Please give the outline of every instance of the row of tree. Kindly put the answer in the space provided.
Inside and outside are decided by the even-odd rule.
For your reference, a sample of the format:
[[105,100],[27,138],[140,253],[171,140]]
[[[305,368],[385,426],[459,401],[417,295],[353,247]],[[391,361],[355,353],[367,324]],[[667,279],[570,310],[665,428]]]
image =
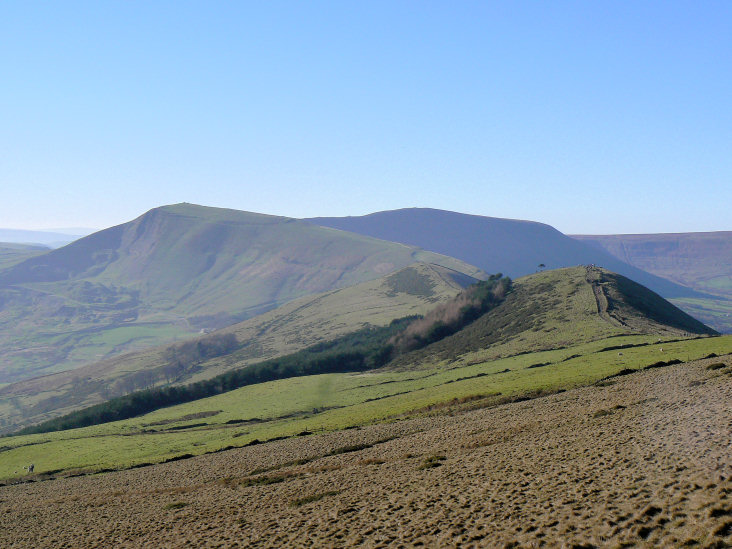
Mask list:
[[[71,429],[135,417],[161,408],[205,398],[253,384],[291,377],[327,373],[362,371],[381,367],[397,356],[430,344],[454,333],[500,303],[511,288],[511,280],[498,274],[465,290],[450,302],[440,306],[424,317],[413,316],[395,320],[385,327],[368,327],[327,342],[319,343],[299,352],[230,371],[210,379],[186,385],[147,388],[23,429],[15,434],[29,434]],[[215,356],[221,356],[238,347],[236,339],[226,335],[219,338],[212,337],[175,346],[167,353],[168,365],[186,369]]]

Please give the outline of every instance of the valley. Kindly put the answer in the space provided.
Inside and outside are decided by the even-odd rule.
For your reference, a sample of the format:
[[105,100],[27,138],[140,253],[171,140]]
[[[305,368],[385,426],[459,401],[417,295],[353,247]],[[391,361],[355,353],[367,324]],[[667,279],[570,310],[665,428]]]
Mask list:
[[[732,337],[698,337],[711,331],[679,311],[659,324],[665,301],[644,289],[642,308],[633,307],[626,287],[607,277],[605,292],[613,299],[616,318],[599,315],[593,281],[611,274],[582,267],[535,274],[515,282],[516,287],[503,303],[454,334],[423,348],[401,356],[377,370],[289,378],[251,385],[208,398],[166,408],[126,420],[70,430],[4,438],[0,478],[12,478],[18,463],[34,462],[39,476],[51,471],[64,474],[132,466],[218,450],[308,432],[336,430],[424,413],[456,403],[491,407],[513,399],[535,396],[591,384],[620,372],[732,353]],[[692,322],[675,328],[667,322]]]
[[[485,272],[494,253],[514,271],[531,270],[503,256],[511,245],[528,258],[532,255],[509,237],[518,221],[469,218],[460,233],[441,232],[445,249],[478,227],[508,223],[501,253],[496,247],[482,259],[470,245],[454,258],[440,254],[440,244],[425,250],[403,230],[400,243],[290,219],[180,204],[152,211],[130,224],[97,233],[55,251],[8,244],[0,268],[6,341],[4,383],[0,388],[0,541],[36,546],[155,545],[195,541],[204,529],[212,543],[230,546],[302,545],[303,530],[315,545],[459,543],[468,546],[523,546],[561,538],[578,546],[722,544],[732,540],[728,455],[732,341],[636,281],[593,264],[551,269],[544,264],[513,280]],[[723,319],[727,299],[651,275],[641,275],[701,318]],[[528,243],[543,231],[562,244],[552,253],[558,263],[587,258],[581,246],[567,256],[566,236],[530,222]],[[134,532],[124,517],[138,517]]]
[[19,261],[0,270],[0,383],[8,383],[68,370],[127,352],[190,337],[198,333],[225,327],[275,308],[297,298],[373,280],[414,263],[425,262],[441,265],[471,277],[483,278],[484,272],[459,260],[404,245],[318,227],[294,219],[186,204],[159,207],[128,223],[100,231],[58,249]]

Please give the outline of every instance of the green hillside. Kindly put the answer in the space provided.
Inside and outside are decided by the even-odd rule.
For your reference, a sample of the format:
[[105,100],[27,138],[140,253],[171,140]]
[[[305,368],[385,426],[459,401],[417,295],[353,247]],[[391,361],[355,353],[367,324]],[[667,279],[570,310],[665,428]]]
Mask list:
[[[250,444],[274,438],[294,436],[322,430],[340,429],[417,415],[482,406],[492,406],[515,399],[524,399],[595,382],[612,383],[610,376],[644,368],[714,356],[714,371],[727,376],[731,370],[729,354],[732,350],[732,337],[703,337],[713,332],[666,304],[661,298],[607,271],[574,268],[536,274],[515,281],[515,289],[502,304],[456,334],[381,369],[365,372],[316,375],[262,383],[123,421],[61,432],[3,438],[4,451],[0,466],[0,478],[12,478],[17,463],[35,463],[40,474],[53,470],[60,474],[130,466]],[[502,327],[503,332],[497,336],[491,332]],[[485,335],[485,343],[477,343]]]
[[136,220],[92,234],[63,247],[0,270],[0,384],[70,369],[129,351],[193,335],[200,331],[220,328],[267,311],[294,299],[374,279],[421,260],[442,265],[472,276],[482,276],[479,270],[457,260],[415,248],[316,226],[295,219],[184,204],[153,209]]
[[732,232],[715,232],[579,236],[575,238],[608,252],[619,259],[655,275],[718,298],[700,296],[676,297],[670,300],[685,311],[720,331],[732,334]]
[[45,253],[49,251],[47,247],[40,245],[23,244],[0,242],[0,270],[7,268],[22,261],[31,257]]
[[598,268],[575,267],[539,273],[518,279],[514,283],[514,290],[500,306],[454,336],[410,356],[398,359],[391,367],[414,367],[424,361],[451,360],[467,353],[478,353],[481,359],[492,359],[522,353],[569,347],[601,339],[633,335],[655,335],[665,338],[688,337],[694,335],[712,335],[716,333],[651,291],[620,275]]
[[170,344],[94,363],[78,369],[19,382],[0,389],[0,432],[9,430],[13,426],[36,422],[134,390],[167,382],[184,383],[210,378],[234,368],[291,353],[322,341],[329,340],[368,325],[384,326],[396,318],[424,313],[455,295],[465,286],[476,280],[461,273],[441,266],[418,263],[386,276],[350,287],[296,299],[276,309],[208,335],[194,337],[190,342],[205,341],[211,337],[232,334],[238,343],[235,351],[222,357],[206,360],[173,379],[166,377],[166,368],[169,364]]

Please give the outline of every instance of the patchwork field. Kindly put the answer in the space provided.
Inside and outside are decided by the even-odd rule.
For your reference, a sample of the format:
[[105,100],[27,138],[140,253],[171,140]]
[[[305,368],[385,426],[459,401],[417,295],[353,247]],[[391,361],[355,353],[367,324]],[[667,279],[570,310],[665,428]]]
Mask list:
[[286,439],[133,470],[0,486],[0,543],[3,547],[280,546],[363,546],[560,547],[671,547],[686,546],[725,547],[732,543],[732,464],[729,450],[732,444],[732,357],[726,356],[623,375],[597,384],[536,399],[469,411],[459,409],[470,401],[441,409],[441,413],[348,430]]

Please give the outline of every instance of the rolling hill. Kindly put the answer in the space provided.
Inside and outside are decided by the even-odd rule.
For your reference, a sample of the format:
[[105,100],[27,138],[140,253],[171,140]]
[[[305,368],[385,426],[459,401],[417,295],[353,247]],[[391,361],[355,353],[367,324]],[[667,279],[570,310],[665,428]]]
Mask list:
[[419,261],[442,265],[470,276],[484,276],[480,270],[458,260],[404,245],[320,227],[294,219],[186,204],[157,208],[132,221],[82,238],[64,247],[17,263],[0,271],[0,384],[73,368],[111,356],[229,325],[276,307],[299,297],[369,281]]
[[[65,431],[2,438],[0,478],[12,483],[18,476],[18,464],[36,463],[35,479],[90,473],[104,469],[128,468],[287,438],[299,439],[310,434],[384,422],[399,425],[395,420],[499,406],[508,402],[524,401],[594,383],[599,387],[612,386],[620,375],[702,359],[708,378],[732,375],[728,354],[732,351],[732,337],[702,337],[714,332],[699,324],[651,292],[611,272],[580,267],[539,273],[515,281],[516,289],[503,303],[456,334],[408,356],[409,360],[366,372],[320,374],[255,384],[211,397],[161,409],[131,419]],[[331,455],[359,450],[347,446]],[[597,415],[614,413],[600,410]]]
[[48,246],[29,244],[24,244],[8,242],[0,242],[0,270],[11,266],[31,257],[45,253],[49,251]]
[[431,364],[437,360],[453,361],[460,357],[473,353],[482,360],[492,359],[524,353],[566,348],[608,338],[617,338],[633,335],[650,335],[665,339],[703,335],[715,335],[716,332],[679,309],[657,294],[625,277],[598,267],[574,267],[528,275],[515,281],[513,291],[502,304],[456,334],[421,350],[395,360],[389,367],[396,368],[414,368],[423,363]]
[[671,281],[710,295],[714,297],[698,298],[679,296],[672,301],[697,318],[721,331],[732,334],[732,232],[705,232],[699,233],[639,234],[617,235],[574,235],[573,238],[601,249],[629,264]]
[[[477,280],[442,266],[417,263],[381,278],[356,285],[294,300],[273,310],[220,330],[213,334],[194,337],[191,344],[215,337],[233,335],[238,343],[237,349],[222,356],[205,360],[183,375],[176,376],[174,383],[179,384],[207,379],[235,368],[292,353],[319,342],[330,340],[368,325],[385,326],[395,318],[424,313],[456,295],[463,287]],[[166,382],[165,370],[170,360],[168,356],[174,346],[163,345],[90,364],[77,369],[17,382],[0,389],[0,432],[11,430],[19,425],[36,422],[137,389]]]
[[666,297],[699,297],[698,292],[645,271],[622,261],[607,251],[570,237],[543,223],[472,215],[426,208],[408,208],[352,217],[320,217],[307,220],[318,225],[420,247],[438,253],[450,255],[492,273],[501,272],[514,278],[534,273],[541,268],[552,269],[582,265],[595,264],[628,277]]

